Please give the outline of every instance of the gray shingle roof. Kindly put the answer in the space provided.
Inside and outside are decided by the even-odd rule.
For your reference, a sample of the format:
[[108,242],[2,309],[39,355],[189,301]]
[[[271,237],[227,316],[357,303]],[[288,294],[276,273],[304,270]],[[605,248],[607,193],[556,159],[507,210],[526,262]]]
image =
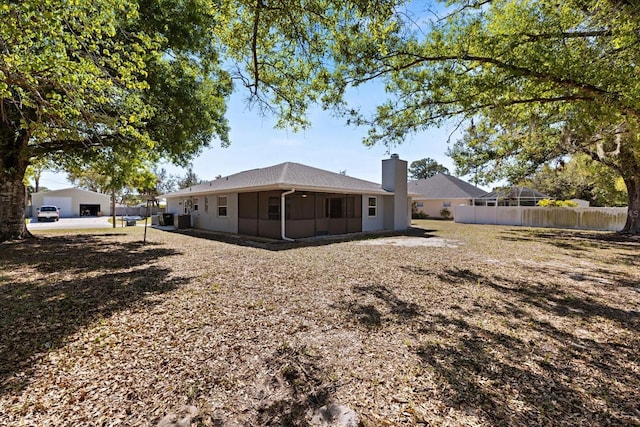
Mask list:
[[294,189],[302,191],[317,191],[351,193],[393,194],[382,189],[380,184],[375,183],[320,169],[293,162],[286,162],[273,166],[250,170],[213,180],[203,184],[180,190],[176,192],[165,194],[164,197],[210,193],[219,193],[227,191],[251,191],[279,189]]
[[408,188],[409,192],[417,194],[414,198],[419,199],[453,199],[476,198],[481,197],[487,193],[483,190],[456,177],[445,174],[437,174],[429,178],[409,181]]

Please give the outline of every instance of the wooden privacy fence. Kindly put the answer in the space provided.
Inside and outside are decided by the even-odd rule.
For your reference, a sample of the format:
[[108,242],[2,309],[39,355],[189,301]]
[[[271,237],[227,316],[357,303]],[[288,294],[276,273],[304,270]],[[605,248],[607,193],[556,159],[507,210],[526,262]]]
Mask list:
[[454,215],[455,222],[461,223],[507,225],[539,227],[579,229],[610,231],[618,231],[624,227],[627,215],[627,208],[603,208],[599,207],[587,208],[569,208],[563,207],[551,208],[547,207],[499,206],[455,206]]

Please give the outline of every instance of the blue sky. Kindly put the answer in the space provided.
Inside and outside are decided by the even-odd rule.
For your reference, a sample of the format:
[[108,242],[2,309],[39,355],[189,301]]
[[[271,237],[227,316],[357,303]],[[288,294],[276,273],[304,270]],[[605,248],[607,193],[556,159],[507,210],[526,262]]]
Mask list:
[[[265,167],[288,161],[300,163],[334,172],[346,171],[346,175],[380,183],[381,161],[389,156],[387,147],[380,145],[369,147],[362,144],[362,139],[368,129],[347,126],[343,119],[332,117],[331,113],[317,108],[310,110],[311,128],[297,133],[290,131],[274,129],[275,117],[261,117],[256,110],[248,110],[244,101],[244,93],[240,90],[232,96],[227,115],[231,129],[230,135],[231,145],[223,149],[216,141],[192,162],[194,171],[201,179],[213,179],[218,175],[224,176],[250,169]],[[414,135],[390,151],[409,163],[429,156],[445,166],[453,173],[454,169],[451,159],[446,156],[447,140],[454,127],[450,126]],[[46,171],[42,176],[40,185],[49,189],[59,189],[73,186],[66,179],[66,174]],[[168,164],[161,165],[171,173],[183,175],[187,168]],[[368,100],[376,90],[359,94],[361,99]]]

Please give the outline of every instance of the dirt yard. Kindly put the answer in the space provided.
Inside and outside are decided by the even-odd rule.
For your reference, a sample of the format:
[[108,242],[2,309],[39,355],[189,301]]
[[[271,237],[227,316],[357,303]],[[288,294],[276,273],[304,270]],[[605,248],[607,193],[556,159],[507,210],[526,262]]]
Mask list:
[[608,233],[453,224],[441,221],[417,221],[418,230],[402,235],[346,241],[287,244],[263,243],[200,234],[189,235],[151,230],[144,246],[140,227],[69,234],[42,232],[29,242],[0,244],[0,425],[59,426],[101,425],[156,426],[161,420],[191,418],[191,426],[316,425],[320,408],[333,403],[353,411],[362,426],[519,426],[640,425],[640,241]]

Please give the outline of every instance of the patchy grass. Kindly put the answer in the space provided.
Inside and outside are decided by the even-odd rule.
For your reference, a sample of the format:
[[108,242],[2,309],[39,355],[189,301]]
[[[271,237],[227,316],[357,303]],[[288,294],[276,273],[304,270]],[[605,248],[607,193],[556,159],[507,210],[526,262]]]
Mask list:
[[254,247],[245,241],[149,230],[147,246],[140,243],[143,230],[135,227],[76,235],[39,231],[36,240],[0,245],[0,425],[156,425],[165,415],[191,411],[194,425],[308,425],[312,411],[334,401],[356,411],[364,426],[395,425],[640,425],[640,278],[639,241],[607,233],[469,225],[427,220],[414,222],[424,230],[390,238]]

